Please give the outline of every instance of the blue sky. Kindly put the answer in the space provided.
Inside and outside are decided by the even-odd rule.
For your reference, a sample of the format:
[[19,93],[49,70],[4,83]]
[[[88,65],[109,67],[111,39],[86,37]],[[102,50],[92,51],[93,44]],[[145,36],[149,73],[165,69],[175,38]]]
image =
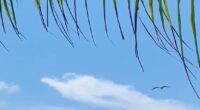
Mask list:
[[[122,41],[116,22],[112,1],[108,1],[108,22],[109,34],[115,45],[112,45],[106,37],[104,29],[102,13],[101,1],[88,0],[90,10],[92,26],[94,30],[94,34],[97,45],[96,48],[91,42],[89,43],[83,39],[79,39],[74,35],[75,48],[71,48],[56,27],[55,23],[51,23],[50,30],[54,35],[45,32],[41,24],[35,5],[34,1],[24,0],[22,3],[22,0],[17,8],[18,23],[20,28],[27,39],[22,41],[19,40],[12,30],[9,24],[6,24],[8,33],[4,34],[1,29],[1,38],[11,52],[7,52],[2,48],[0,53],[0,109],[5,110],[89,110],[93,109],[100,110],[131,110],[135,109],[139,110],[150,109],[155,110],[159,107],[163,110],[185,110],[189,109],[199,110],[200,105],[198,100],[195,96],[186,78],[183,67],[176,57],[169,56],[154,45],[152,41],[145,32],[143,28],[139,25],[139,46],[141,59],[145,69],[145,72],[142,71],[134,54],[134,41],[127,12],[126,2],[119,1],[120,15],[120,20],[122,24],[126,40]],[[84,2],[80,0],[79,7],[79,17],[82,17],[79,22],[85,34],[90,38],[90,34],[84,9]],[[169,85],[171,88],[161,91],[150,91],[153,86]],[[191,35],[191,30],[186,28],[183,32],[186,35]],[[170,6],[174,8],[176,4],[169,2]],[[185,11],[182,16],[187,16],[189,12]],[[183,5],[185,10],[191,7]],[[190,18],[183,17],[186,22]],[[186,0],[183,4],[188,4]],[[176,19],[176,15],[171,17]],[[176,13],[172,10],[172,14]],[[189,43],[193,41],[189,39]],[[141,104],[145,104],[146,108]],[[143,19],[148,22],[146,18]],[[182,24],[186,27],[188,25]]]

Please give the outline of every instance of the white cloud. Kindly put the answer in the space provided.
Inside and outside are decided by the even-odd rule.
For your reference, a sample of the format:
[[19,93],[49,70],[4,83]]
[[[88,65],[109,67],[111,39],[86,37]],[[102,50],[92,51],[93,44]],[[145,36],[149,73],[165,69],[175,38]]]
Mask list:
[[78,101],[89,105],[95,105],[99,107],[102,107],[110,109],[119,110],[171,110],[200,110],[199,108],[197,108],[182,104],[179,102],[171,100],[160,100],[152,98],[136,90],[129,86],[124,85],[120,85],[113,82],[100,79],[87,75],[82,76],[75,74],[73,74],[69,73],[71,74],[66,74],[62,79],[50,78],[46,77],[41,79],[42,82],[48,85],[56,90],[64,96],[65,98]]
[[[47,105],[13,105],[9,103],[2,103],[3,104],[5,104],[1,106],[0,104],[0,110],[77,110],[70,107],[66,106],[61,106]],[[0,103],[1,105],[1,102]]]
[[0,81],[0,92],[10,93],[14,93],[19,91],[20,89],[21,88],[17,85],[13,84],[7,84],[6,82]]
[[76,110],[68,107],[52,106],[33,106],[35,107],[31,107],[31,108],[27,110]]

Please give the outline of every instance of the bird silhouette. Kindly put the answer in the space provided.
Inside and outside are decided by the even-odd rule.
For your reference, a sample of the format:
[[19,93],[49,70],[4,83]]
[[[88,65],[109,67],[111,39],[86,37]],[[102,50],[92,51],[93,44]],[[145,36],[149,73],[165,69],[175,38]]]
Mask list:
[[166,88],[170,88],[170,86],[160,86],[162,87],[155,86],[157,87],[153,87],[151,90],[161,89],[162,90]]

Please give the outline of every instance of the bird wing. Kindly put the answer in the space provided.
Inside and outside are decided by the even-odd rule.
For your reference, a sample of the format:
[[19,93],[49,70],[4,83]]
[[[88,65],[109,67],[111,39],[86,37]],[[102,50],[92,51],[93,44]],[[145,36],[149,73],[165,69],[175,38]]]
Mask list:
[[170,87],[168,86],[162,86],[161,89],[168,88]]
[[150,90],[154,90],[159,88],[161,87],[154,87]]

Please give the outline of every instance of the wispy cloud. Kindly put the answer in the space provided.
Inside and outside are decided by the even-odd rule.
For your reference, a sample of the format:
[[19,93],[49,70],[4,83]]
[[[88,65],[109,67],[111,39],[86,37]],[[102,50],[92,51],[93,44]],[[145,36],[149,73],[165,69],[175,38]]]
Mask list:
[[11,93],[15,93],[19,91],[20,89],[20,87],[18,85],[14,84],[9,84],[5,82],[1,81],[0,82],[0,92]]
[[42,82],[48,85],[56,90],[64,96],[65,98],[78,101],[89,105],[95,105],[99,107],[102,107],[117,110],[170,110],[200,110],[199,108],[196,108],[191,106],[185,105],[177,101],[171,100],[160,100],[152,98],[134,89],[130,86],[117,84],[113,82],[100,79],[87,75],[81,76],[82,75],[73,74],[69,73],[71,74],[65,74],[63,78],[61,79],[54,78],[50,78],[46,77],[41,79]]
[[62,106],[50,105],[13,105],[9,103],[1,103],[5,105],[0,106],[0,110],[77,110],[70,107],[66,106]]
[[44,105],[46,106],[36,106],[32,107],[29,109],[26,110],[76,110],[69,107],[65,107],[55,106],[50,106],[46,105],[48,106]]

